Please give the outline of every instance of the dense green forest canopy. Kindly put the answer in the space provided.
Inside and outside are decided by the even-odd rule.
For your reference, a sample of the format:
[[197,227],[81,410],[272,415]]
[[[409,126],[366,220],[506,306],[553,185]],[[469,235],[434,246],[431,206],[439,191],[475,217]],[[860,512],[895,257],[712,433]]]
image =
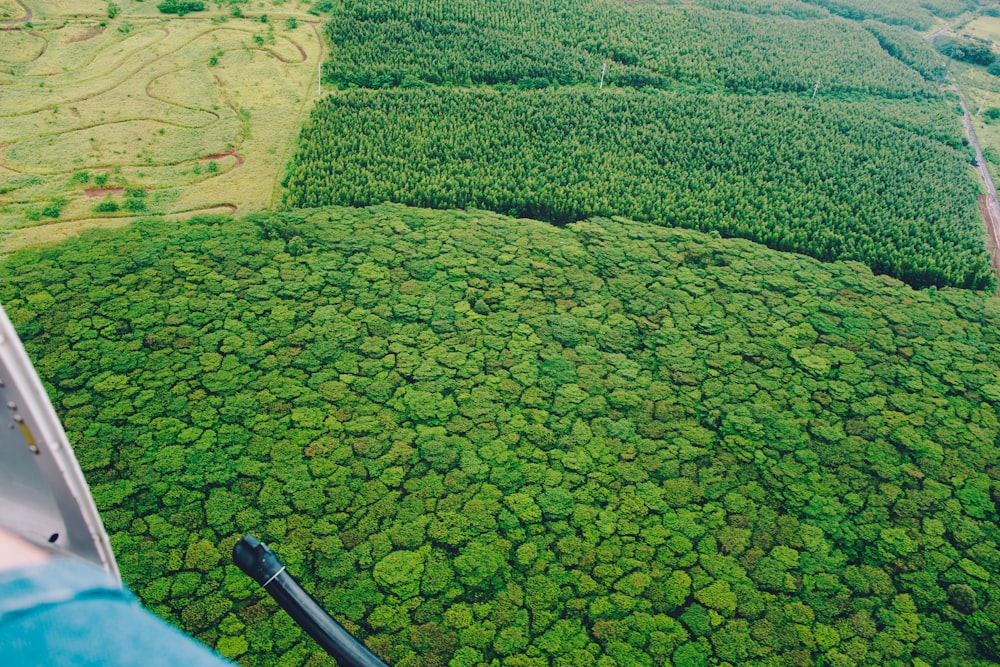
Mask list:
[[551,0],[544,2],[485,0],[459,0],[455,2],[421,2],[414,0],[356,0],[334,14],[327,28],[332,53],[323,73],[328,82],[380,88],[418,81],[451,85],[514,83],[526,78],[542,78],[556,84],[597,83],[604,60],[610,63],[606,80],[617,85],[665,87],[677,82],[717,85],[744,92],[778,90],[811,91],[819,77],[827,93],[862,92],[892,97],[936,96],[936,90],[917,72],[884,53],[878,41],[861,26],[841,19],[801,20],[685,5],[631,4],[605,0]]
[[[286,212],[139,223],[8,256],[0,266],[0,296],[45,381],[90,484],[127,581],[150,608],[244,665],[318,666],[330,661],[227,557],[246,531],[265,539],[327,609],[395,667],[987,666],[1000,663],[1000,307],[975,289],[994,288],[957,101],[940,88],[946,58],[920,34],[979,6],[968,0],[324,0],[313,5],[331,48],[321,73],[327,95],[317,103],[286,176]],[[937,41],[953,57],[984,60],[972,41]]]
[[[286,203],[292,206],[367,205],[389,201],[440,208],[481,208],[563,224],[596,215],[618,215],[663,225],[715,230],[826,260],[853,259],[919,287],[931,285],[989,289],[996,283],[984,246],[984,230],[975,201],[977,193],[957,106],[938,87],[945,59],[905,21],[893,26],[879,20],[895,3],[847,21],[837,7],[789,1],[715,0],[681,4],[554,0],[541,2],[486,0],[343,0],[326,28],[332,47],[323,78],[340,88],[317,103],[288,172]],[[966,9],[965,3],[926,3],[915,10],[920,15],[952,16]]]
[[605,90],[492,90],[421,89],[396,91],[352,91],[326,97],[316,107],[287,178],[288,202],[294,206],[361,205],[390,201],[437,208],[482,208],[564,224],[594,215],[624,214],[636,219],[754,239],[781,250],[804,252],[824,260],[853,259],[919,286],[948,284],[981,289],[993,284],[975,202],[977,193],[960,152],[926,136],[935,130],[919,127],[922,104],[894,102],[900,116],[912,113],[907,126],[872,117],[870,105],[812,102],[794,98]]
[[981,5],[975,0],[922,0],[918,2],[911,0],[804,0],[827,9],[831,12],[852,20],[876,19],[887,24],[905,26],[921,31],[928,31],[935,26],[935,17],[951,18]]
[[481,212],[442,212],[382,206],[137,224],[10,256],[0,267],[0,293],[62,417],[100,508],[126,580],[153,609],[247,665],[321,664],[317,648],[223,557],[245,530],[260,533],[329,610],[394,665],[631,667],[659,665],[988,665],[1000,660],[1000,467],[1000,305],[961,289],[916,291],[854,263],[821,263],[744,241],[600,217],[560,227]]
[[941,81],[946,69],[946,65],[929,46],[923,36],[906,27],[902,27],[887,25],[879,21],[870,20],[863,22],[863,26],[876,37],[883,49],[890,55],[913,68],[927,79],[934,81]]

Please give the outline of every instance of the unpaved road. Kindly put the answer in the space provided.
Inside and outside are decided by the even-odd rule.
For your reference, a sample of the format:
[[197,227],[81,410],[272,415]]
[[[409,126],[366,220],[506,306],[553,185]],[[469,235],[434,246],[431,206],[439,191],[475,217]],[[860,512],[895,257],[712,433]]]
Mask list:
[[[952,88],[958,95],[964,117],[964,121],[968,137],[975,150],[978,170],[987,188],[986,206],[982,207],[990,238],[989,248],[994,269],[1000,279],[1000,203],[997,192],[989,172],[980,146],[973,127],[970,113],[965,101],[957,85],[952,84]],[[1000,287],[997,292],[1000,294]]]
[[33,17],[33,11],[25,5],[21,0],[13,0],[20,8],[24,10],[25,16],[17,19],[0,21],[0,25],[7,26],[14,26],[29,22]]
[[960,24],[964,21],[968,20],[973,13],[967,13],[960,16],[956,19],[950,22],[943,27],[930,34],[925,37],[925,40],[929,42]]

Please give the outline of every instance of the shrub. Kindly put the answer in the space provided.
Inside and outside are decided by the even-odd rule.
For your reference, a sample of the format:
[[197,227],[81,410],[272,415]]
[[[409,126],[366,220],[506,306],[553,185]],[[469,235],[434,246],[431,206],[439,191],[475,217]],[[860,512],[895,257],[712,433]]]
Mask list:
[[116,212],[120,210],[120,207],[118,203],[108,198],[94,206],[93,211],[99,213]]
[[199,0],[165,0],[156,6],[162,14],[174,14],[182,17],[188,13],[195,12],[204,11],[205,7],[203,2]]

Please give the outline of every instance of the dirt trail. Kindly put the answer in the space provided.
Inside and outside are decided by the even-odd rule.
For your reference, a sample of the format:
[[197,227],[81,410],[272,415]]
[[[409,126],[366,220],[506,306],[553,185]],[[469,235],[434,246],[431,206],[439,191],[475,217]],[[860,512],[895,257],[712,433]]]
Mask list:
[[[989,235],[988,249],[991,254],[992,263],[995,271],[1000,279],[1000,201],[994,184],[988,169],[979,143],[973,127],[970,113],[965,101],[957,85],[952,83],[953,90],[958,94],[960,103],[964,116],[964,121],[968,137],[975,150],[977,164],[977,168],[987,188],[987,194],[984,201],[980,200],[980,208],[983,212]],[[1000,295],[1000,287],[998,287],[998,295]]]
[[230,156],[234,157],[236,162],[233,168],[237,168],[244,164],[245,161],[243,157],[238,153],[236,148],[226,152],[213,154],[200,159],[203,161],[217,161]]
[[32,10],[25,5],[21,0],[13,0],[13,2],[19,6],[25,13],[25,16],[18,19],[4,21],[0,21],[0,25],[5,26],[14,26],[31,21],[33,14]]
[[968,15],[962,15],[960,18],[947,24],[941,28],[930,34],[925,37],[925,41],[931,42],[937,37],[947,32],[958,25],[964,20],[968,18]]

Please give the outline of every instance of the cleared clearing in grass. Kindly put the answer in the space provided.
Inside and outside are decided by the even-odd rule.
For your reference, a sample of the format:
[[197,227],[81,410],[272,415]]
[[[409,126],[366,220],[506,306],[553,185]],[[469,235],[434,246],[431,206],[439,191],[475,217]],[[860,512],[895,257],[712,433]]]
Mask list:
[[103,0],[0,0],[0,252],[59,239],[89,227],[123,224],[138,215],[168,215],[198,211],[250,211],[270,208],[302,118],[316,96],[316,64],[323,53],[319,29],[322,18],[306,13],[312,3],[270,2],[238,5],[243,16],[234,18],[228,5],[180,18],[160,15],[154,2],[117,1],[121,11],[111,20]]

